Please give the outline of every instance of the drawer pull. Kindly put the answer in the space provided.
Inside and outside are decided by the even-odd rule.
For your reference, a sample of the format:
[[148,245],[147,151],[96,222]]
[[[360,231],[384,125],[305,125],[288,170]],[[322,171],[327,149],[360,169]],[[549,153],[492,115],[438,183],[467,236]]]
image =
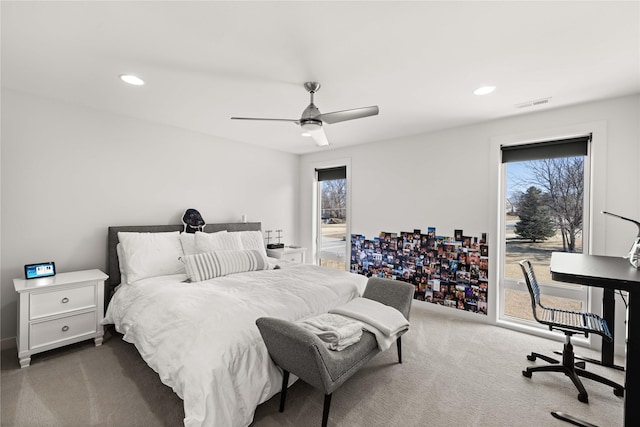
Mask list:
[[68,331],[69,330],[69,326],[66,325],[64,326],[60,329],[64,332]]
[[69,302],[69,298],[65,297],[60,301],[63,303],[67,303]]

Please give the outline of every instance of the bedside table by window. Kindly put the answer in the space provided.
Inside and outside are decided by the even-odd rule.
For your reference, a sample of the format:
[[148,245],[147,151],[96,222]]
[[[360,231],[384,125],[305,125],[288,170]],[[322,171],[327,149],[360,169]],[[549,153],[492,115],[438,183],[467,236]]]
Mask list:
[[104,314],[104,283],[108,276],[99,269],[64,273],[60,273],[55,276],[28,280],[22,279],[14,279],[14,289],[19,293],[17,342],[19,363],[23,368],[30,365],[31,355],[88,339],[94,339],[95,345],[101,346],[103,338],[104,330],[101,324]]
[[274,258],[297,262],[304,263],[305,259],[306,248],[298,247],[295,248],[291,247],[284,247],[286,248],[274,249],[266,249],[268,256]]

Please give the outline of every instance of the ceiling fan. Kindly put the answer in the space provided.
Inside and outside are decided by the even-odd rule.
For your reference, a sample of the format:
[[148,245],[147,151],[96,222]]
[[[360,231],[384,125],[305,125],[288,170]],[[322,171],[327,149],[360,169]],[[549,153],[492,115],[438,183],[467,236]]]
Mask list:
[[303,85],[310,94],[310,103],[303,112],[300,119],[257,118],[239,117],[231,117],[231,119],[242,120],[257,120],[280,121],[292,122],[301,126],[303,130],[302,136],[311,136],[318,146],[325,146],[329,144],[323,129],[323,123],[331,124],[376,115],[380,112],[378,106],[372,106],[359,108],[326,113],[321,113],[314,103],[314,95],[320,88],[320,83],[314,82],[307,82]]

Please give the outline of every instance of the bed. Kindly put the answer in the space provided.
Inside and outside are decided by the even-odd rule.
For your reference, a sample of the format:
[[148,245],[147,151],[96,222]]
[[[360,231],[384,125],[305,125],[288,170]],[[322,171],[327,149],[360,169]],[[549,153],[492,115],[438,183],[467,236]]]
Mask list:
[[[280,391],[282,373],[271,360],[255,323],[256,318],[267,316],[291,320],[299,320],[325,312],[362,294],[366,283],[366,277],[343,271],[267,258],[265,268],[252,271],[239,271],[200,281],[186,282],[187,277],[194,277],[189,268],[182,272],[171,271],[172,261],[154,262],[145,259],[177,249],[174,239],[177,232],[182,243],[183,260],[212,255],[222,255],[216,246],[212,252],[201,253],[207,246],[189,247],[186,241],[192,238],[180,232],[182,225],[108,227],[109,277],[107,292],[109,298],[104,324],[113,324],[125,341],[134,344],[143,359],[184,402],[185,426],[248,426],[252,421],[256,407]],[[240,251],[234,248],[225,254],[257,253],[260,249],[246,249],[259,235],[261,248],[264,252],[259,223],[207,224],[204,234],[196,236],[201,243],[224,238],[237,242],[237,237],[242,235]],[[133,274],[133,267],[148,268],[146,274]],[[131,244],[131,237],[143,241],[143,245]],[[250,234],[255,239],[249,244],[243,239]]]

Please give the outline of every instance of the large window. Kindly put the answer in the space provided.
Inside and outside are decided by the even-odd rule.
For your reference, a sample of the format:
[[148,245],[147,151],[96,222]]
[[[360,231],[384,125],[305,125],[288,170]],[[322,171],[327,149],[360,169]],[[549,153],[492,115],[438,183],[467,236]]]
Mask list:
[[549,266],[552,252],[588,252],[589,208],[589,164],[588,159],[590,136],[582,137],[502,147],[504,211],[501,220],[502,243],[503,247],[501,265],[500,317],[504,320],[528,323],[533,321],[530,299],[519,264],[520,260],[527,258],[532,262],[543,294],[542,303],[555,307],[576,310],[586,309],[588,291],[582,286],[555,282],[551,280]]
[[318,209],[317,216],[318,231],[317,252],[318,256],[317,264],[342,270],[346,270],[347,248],[347,225],[347,187],[346,166],[341,166],[316,170],[318,190]]

